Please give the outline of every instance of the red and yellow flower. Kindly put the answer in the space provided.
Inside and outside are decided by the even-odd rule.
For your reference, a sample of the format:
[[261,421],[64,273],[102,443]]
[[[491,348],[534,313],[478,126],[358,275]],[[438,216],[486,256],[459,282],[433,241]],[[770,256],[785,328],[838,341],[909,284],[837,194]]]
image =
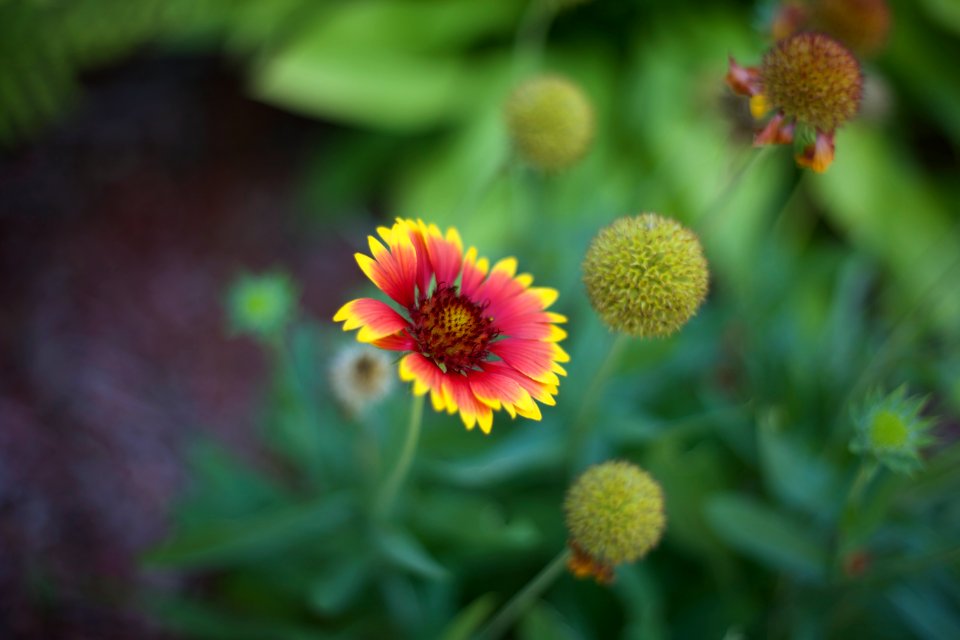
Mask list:
[[541,415],[537,402],[554,406],[560,376],[566,373],[560,364],[570,358],[558,344],[567,334],[556,324],[566,322],[566,317],[546,310],[558,297],[555,289],[531,286],[534,279],[528,274],[517,274],[517,260],[508,257],[492,265],[471,246],[465,253],[458,231],[450,227],[444,235],[436,225],[399,218],[392,227],[378,227],[379,239],[369,236],[370,256],[357,252],[356,261],[367,277],[400,307],[400,311],[372,297],[353,300],[340,307],[333,320],[344,323],[343,330],[359,329],[357,340],[385,349],[408,353],[399,360],[400,379],[413,383],[414,395],[429,394],[435,411],[459,412],[467,430],[479,425],[484,434],[491,431],[493,411],[502,409],[510,415],[539,420]]

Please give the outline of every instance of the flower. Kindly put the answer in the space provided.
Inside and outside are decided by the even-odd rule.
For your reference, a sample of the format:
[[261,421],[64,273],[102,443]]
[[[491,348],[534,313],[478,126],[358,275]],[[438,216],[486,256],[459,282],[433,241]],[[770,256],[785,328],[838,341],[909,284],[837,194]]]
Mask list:
[[358,415],[366,408],[379,402],[387,395],[393,385],[392,363],[385,353],[365,347],[351,346],[340,350],[331,362],[329,369],[330,384],[334,395],[350,415]]
[[854,410],[855,434],[850,444],[851,452],[872,457],[894,471],[909,475],[921,467],[920,449],[934,441],[929,432],[935,421],[919,417],[926,402],[925,398],[907,397],[904,385],[886,396],[876,393],[870,394],[862,405]]
[[614,567],[619,564],[633,562],[647,553],[659,542],[665,528],[664,499],[661,487],[651,476],[632,463],[624,461],[608,461],[590,468],[581,475],[568,490],[564,505],[572,555],[568,568],[578,577],[594,576],[600,583],[612,580]]
[[507,100],[505,107],[505,116],[508,128],[517,151],[529,164],[541,170],[551,172],[559,171],[575,164],[586,152],[593,138],[594,130],[594,119],[592,107],[580,87],[562,76],[545,75],[530,79],[518,86]]
[[751,112],[758,119],[773,111],[774,115],[754,139],[754,146],[793,143],[797,125],[815,133],[815,141],[805,146],[795,159],[799,165],[823,173],[833,161],[835,130],[858,112],[862,94],[862,75],[858,61],[844,46],[832,38],[821,33],[801,33],[779,41],[764,57],[760,67],[740,67],[732,57],[726,80],[733,92],[750,97]]
[[693,316],[706,296],[709,276],[707,263],[697,236],[675,221],[652,213],[644,213],[636,216],[619,218],[598,233],[590,245],[583,263],[583,278],[591,305],[609,327],[633,336],[644,337],[665,337],[675,332]]
[[502,408],[510,415],[539,420],[542,415],[536,401],[553,406],[560,376],[566,373],[560,364],[570,358],[557,343],[567,335],[557,324],[567,321],[564,316],[546,310],[558,297],[555,289],[531,286],[534,279],[528,274],[516,274],[517,260],[506,257],[492,266],[471,247],[465,253],[458,232],[451,227],[443,235],[436,225],[400,218],[391,228],[381,227],[377,230],[385,245],[372,236],[368,238],[372,257],[358,253],[355,258],[366,276],[401,308],[403,315],[379,300],[363,298],[347,302],[333,317],[346,330],[359,329],[357,339],[384,349],[405,352],[398,365],[401,380],[412,382],[415,395],[429,394],[435,411],[458,412],[468,430],[478,424],[484,433],[491,432],[493,411]]
[[259,276],[243,275],[231,285],[227,297],[228,312],[232,329],[236,333],[247,334],[263,338],[277,335],[290,321],[296,310],[298,293],[288,276],[278,273],[267,273]]
[[834,37],[861,55],[867,56],[875,54],[881,50],[887,41],[891,24],[891,13],[886,0],[813,0],[813,2],[801,2],[791,1],[783,3],[774,18],[771,29],[773,37],[778,40],[788,37],[801,31],[814,30]]

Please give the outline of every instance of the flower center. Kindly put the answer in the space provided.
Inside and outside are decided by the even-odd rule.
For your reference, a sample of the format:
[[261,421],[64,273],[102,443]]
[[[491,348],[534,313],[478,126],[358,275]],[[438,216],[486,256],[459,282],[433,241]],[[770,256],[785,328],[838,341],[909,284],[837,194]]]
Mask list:
[[435,362],[446,371],[463,374],[478,367],[488,354],[487,346],[499,333],[492,325],[492,318],[483,315],[483,307],[459,295],[454,287],[439,286],[430,297],[420,300],[418,308],[411,311],[413,328],[412,333],[421,353]]

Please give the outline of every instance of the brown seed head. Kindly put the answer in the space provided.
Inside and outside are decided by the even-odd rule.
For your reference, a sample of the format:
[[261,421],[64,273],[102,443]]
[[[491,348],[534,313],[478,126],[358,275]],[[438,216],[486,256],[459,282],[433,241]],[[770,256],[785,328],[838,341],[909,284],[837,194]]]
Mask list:
[[801,33],[779,42],[765,55],[760,69],[764,94],[770,104],[782,110],[786,117],[825,132],[832,131],[857,114],[862,94],[862,76],[860,66],[853,54],[831,37],[817,33]]
[[878,52],[886,43],[891,23],[891,16],[889,8],[885,0],[818,0],[813,7],[812,18],[813,27],[835,37],[860,54],[867,55]]

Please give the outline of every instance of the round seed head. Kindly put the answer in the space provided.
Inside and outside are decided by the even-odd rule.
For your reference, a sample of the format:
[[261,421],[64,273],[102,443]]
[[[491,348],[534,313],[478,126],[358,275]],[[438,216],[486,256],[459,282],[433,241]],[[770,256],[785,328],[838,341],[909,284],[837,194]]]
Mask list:
[[632,562],[643,556],[659,542],[665,527],[664,500],[661,487],[652,477],[638,467],[625,461],[610,461],[591,467],[580,476],[568,490],[564,504],[567,526],[574,550],[585,554],[598,565],[611,567],[623,563]]
[[676,332],[694,315],[706,296],[709,276],[707,263],[697,236],[674,220],[650,213],[620,218],[601,230],[591,243],[583,263],[583,277],[589,299],[594,309],[610,328],[636,337],[664,337]]
[[594,132],[594,119],[592,107],[581,89],[569,80],[558,76],[540,76],[527,81],[514,90],[505,105],[505,116],[508,128],[516,149],[526,162],[541,170],[550,172],[562,170],[574,164],[584,156],[592,140]]
[[342,349],[331,362],[329,368],[330,385],[334,395],[349,415],[356,416],[362,413],[364,409],[380,402],[387,394],[393,386],[395,374],[393,365],[388,355],[382,351],[362,346],[350,346]]
[[778,42],[764,57],[760,70],[764,94],[770,104],[780,109],[787,117],[825,132],[832,131],[855,115],[859,107],[862,91],[862,76],[860,66],[853,54],[833,38],[819,33],[800,33]]

